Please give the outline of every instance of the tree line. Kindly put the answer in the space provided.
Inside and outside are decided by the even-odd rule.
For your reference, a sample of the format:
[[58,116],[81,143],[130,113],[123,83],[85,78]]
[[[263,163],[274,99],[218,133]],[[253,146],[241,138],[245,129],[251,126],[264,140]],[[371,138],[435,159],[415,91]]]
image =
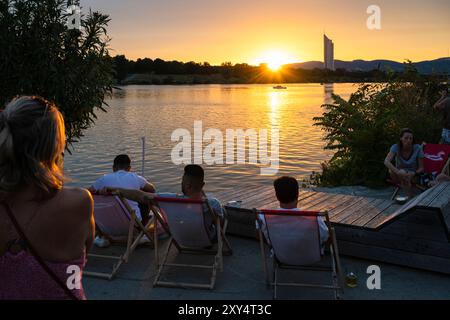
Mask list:
[[[254,66],[244,63],[233,64],[230,62],[225,62],[220,65],[212,65],[206,61],[201,63],[195,62],[166,61],[159,58],[153,60],[149,58],[130,60],[123,55],[118,55],[112,58],[116,72],[116,80],[121,83],[132,75],[154,75],[154,77],[150,77],[148,81],[152,84],[167,84],[176,83],[177,81],[177,75],[188,75],[196,81],[202,82],[245,83],[291,83],[314,82],[382,82],[388,79],[387,73],[381,70],[363,71],[348,71],[344,69],[339,69],[335,71],[320,69],[298,69],[288,65],[284,66],[280,71],[276,72],[271,71],[265,63],[258,66]],[[185,78],[178,81],[184,82],[191,78]],[[218,75],[219,77],[211,78]],[[192,77],[195,75],[200,77]]]

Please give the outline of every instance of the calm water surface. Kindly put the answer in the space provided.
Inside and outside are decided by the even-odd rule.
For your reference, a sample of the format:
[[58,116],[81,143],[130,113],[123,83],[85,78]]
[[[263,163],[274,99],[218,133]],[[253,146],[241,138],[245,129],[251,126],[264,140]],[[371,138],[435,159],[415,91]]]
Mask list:
[[[280,167],[277,175],[291,175],[301,179],[309,177],[312,171],[319,171],[321,162],[329,159],[332,154],[328,151],[324,151],[323,131],[313,125],[313,117],[319,116],[323,113],[322,104],[330,101],[332,91],[346,98],[357,89],[353,84],[320,85],[316,84],[289,84],[287,90],[274,90],[272,85],[211,85],[189,86],[128,86],[116,91],[112,99],[107,101],[110,106],[107,113],[98,113],[98,119],[95,126],[85,132],[85,137],[74,145],[73,155],[66,155],[65,164],[66,173],[71,180],[70,185],[88,187],[98,177],[111,171],[112,161],[117,154],[126,153],[132,157],[134,171],[141,172],[142,145],[140,137],[146,137],[145,167],[145,176],[161,190],[179,192],[183,165],[177,166],[172,163],[171,154],[177,142],[172,142],[171,137],[174,130],[182,128],[194,134],[194,122],[202,120],[204,132],[210,128],[218,129],[225,135],[226,129],[267,129],[270,135],[272,128],[279,128],[280,146]],[[258,184],[272,184],[273,177],[260,175],[260,165],[246,164],[203,165],[206,171],[207,192],[215,192],[233,188],[237,186],[250,186]]]

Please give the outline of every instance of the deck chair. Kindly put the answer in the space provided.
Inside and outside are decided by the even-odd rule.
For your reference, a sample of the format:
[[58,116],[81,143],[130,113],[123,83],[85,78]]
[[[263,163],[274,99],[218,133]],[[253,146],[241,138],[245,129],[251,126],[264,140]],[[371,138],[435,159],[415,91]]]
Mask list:
[[112,239],[125,236],[127,237],[125,251],[120,255],[89,254],[88,257],[112,260],[116,262],[112,265],[112,272],[106,273],[85,271],[83,275],[102,278],[110,280],[114,277],[123,263],[127,263],[130,256],[138,245],[141,239],[145,234],[149,239],[153,239],[153,232],[150,231],[154,226],[154,218],[150,219],[145,227],[137,217],[134,210],[130,206],[127,200],[123,197],[111,195],[106,196],[94,194],[94,215],[97,229],[106,237]]
[[[160,262],[159,252],[160,252],[158,239],[155,235],[155,260],[157,273],[154,282],[154,286],[187,288],[202,289],[214,289],[217,273],[217,271],[223,271],[223,254],[232,254],[231,246],[225,236],[227,221],[221,227],[220,217],[214,212],[206,198],[202,200],[196,200],[184,198],[172,198],[154,197],[155,204],[152,208],[154,215],[159,223],[164,227],[166,232],[170,235],[169,244]],[[208,284],[178,282],[170,282],[160,280],[163,271],[165,267],[211,269],[211,273],[210,280]],[[172,246],[176,248],[179,253],[192,254],[214,255],[214,262],[210,265],[166,263]],[[214,221],[217,237],[217,243],[212,242],[205,226],[205,217],[204,208],[207,208],[207,212]]]
[[[450,145],[440,144],[423,144],[424,160],[424,173],[434,179],[441,173],[448,173],[449,168],[450,164]],[[395,199],[401,188],[399,185],[394,184],[395,188],[391,200]],[[429,187],[420,183],[415,184],[415,186],[418,190],[425,191]]]
[[[321,288],[334,290],[335,299],[339,299],[339,291],[343,290],[343,284],[342,271],[334,228],[331,226],[327,212],[322,213],[318,212],[283,210],[254,210],[258,227],[262,260],[267,287],[273,287],[273,298],[277,299],[277,286]],[[279,269],[288,269],[331,272],[332,280],[330,285],[322,284],[300,283],[280,283],[278,279],[278,273]],[[324,265],[324,258],[320,241],[319,227],[317,220],[320,216],[324,218],[328,227],[330,237],[325,249],[329,249],[331,257],[331,267]],[[264,242],[269,246],[273,253],[273,270],[272,279],[269,279],[269,275]],[[262,232],[265,224],[267,233]]]

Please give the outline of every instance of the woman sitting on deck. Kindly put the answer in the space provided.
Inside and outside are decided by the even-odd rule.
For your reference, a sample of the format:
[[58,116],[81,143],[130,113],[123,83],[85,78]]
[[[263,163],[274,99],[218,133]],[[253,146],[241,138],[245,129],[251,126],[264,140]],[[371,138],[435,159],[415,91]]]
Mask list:
[[[422,147],[418,144],[414,144],[414,138],[412,130],[406,128],[401,131],[400,137],[400,141],[392,146],[384,162],[385,166],[389,169],[390,176],[393,182],[403,188],[404,188],[409,197],[413,197],[413,184],[414,178],[424,171],[423,161],[424,155]],[[395,167],[392,163],[395,157],[396,163]]]
[[39,97],[20,97],[9,103],[4,111],[0,112],[0,299],[86,299],[81,283],[81,275],[85,262],[86,251],[92,244],[94,231],[93,202],[91,195],[87,190],[63,187],[63,153],[65,149],[65,130],[63,117],[55,105]]

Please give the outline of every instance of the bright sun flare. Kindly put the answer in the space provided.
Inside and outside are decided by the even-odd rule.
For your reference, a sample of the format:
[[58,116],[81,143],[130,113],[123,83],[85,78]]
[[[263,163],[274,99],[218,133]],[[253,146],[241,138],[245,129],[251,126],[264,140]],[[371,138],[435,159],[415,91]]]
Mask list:
[[257,63],[266,63],[269,69],[273,71],[278,71],[284,65],[293,62],[292,58],[289,57],[286,53],[278,51],[269,51],[271,52],[266,52],[262,57],[257,60]]

